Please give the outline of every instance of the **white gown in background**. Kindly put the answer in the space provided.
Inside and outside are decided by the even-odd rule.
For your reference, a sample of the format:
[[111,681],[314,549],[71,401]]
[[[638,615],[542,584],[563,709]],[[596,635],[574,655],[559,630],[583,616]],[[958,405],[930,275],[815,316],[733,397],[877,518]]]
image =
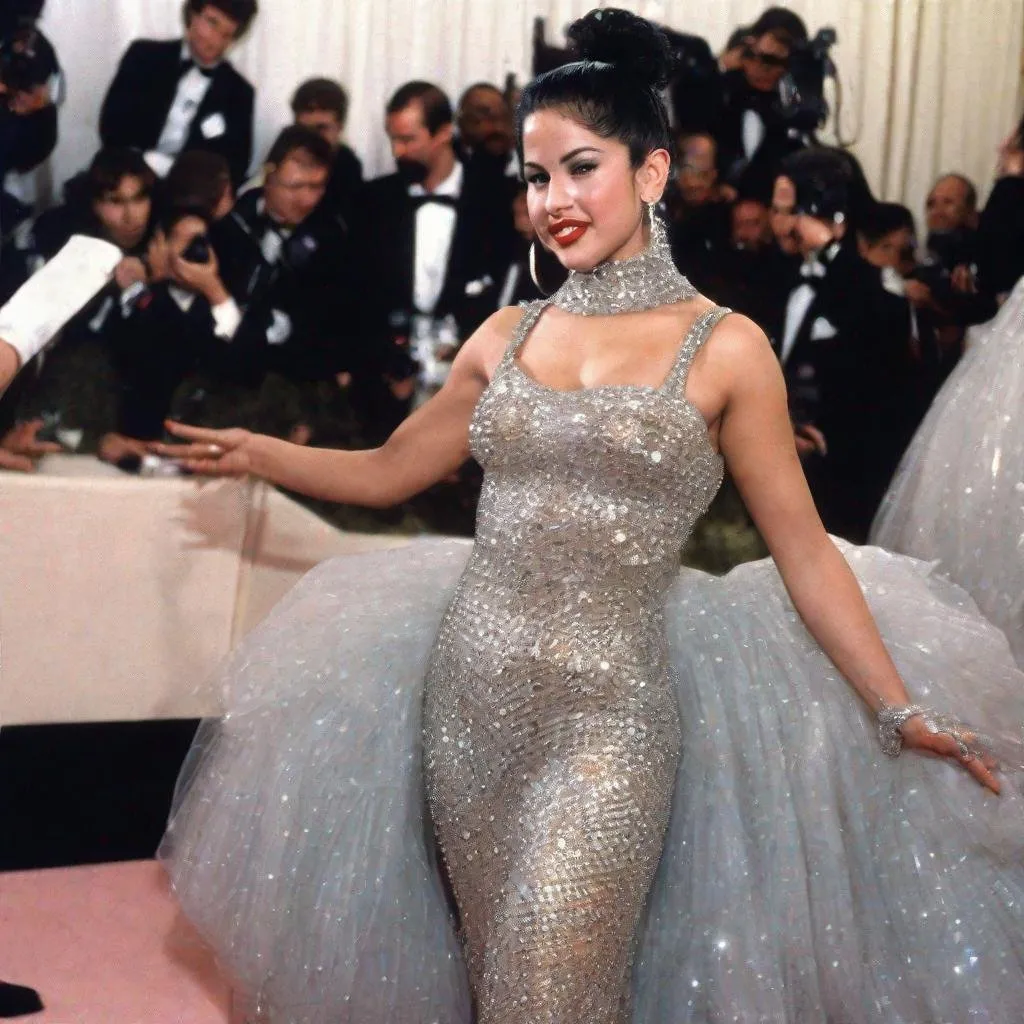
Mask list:
[[870,540],[881,547],[938,563],[938,569],[969,592],[983,613],[1006,633],[1018,663],[1024,666],[1024,280],[1020,281],[994,320],[969,331],[969,348],[936,397],[900,465],[874,522]]

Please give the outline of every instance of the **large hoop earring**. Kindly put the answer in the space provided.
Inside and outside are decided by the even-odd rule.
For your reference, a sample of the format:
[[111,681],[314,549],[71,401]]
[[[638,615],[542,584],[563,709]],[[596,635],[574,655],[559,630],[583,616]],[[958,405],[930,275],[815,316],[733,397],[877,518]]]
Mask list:
[[537,268],[536,249],[537,243],[535,239],[530,245],[528,257],[528,264],[530,276],[534,284],[544,297],[547,297],[548,293],[540,281]]

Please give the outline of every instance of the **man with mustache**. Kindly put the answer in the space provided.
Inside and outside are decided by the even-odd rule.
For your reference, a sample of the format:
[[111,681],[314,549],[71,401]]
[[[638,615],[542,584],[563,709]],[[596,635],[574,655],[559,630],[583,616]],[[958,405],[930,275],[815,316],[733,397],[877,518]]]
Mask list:
[[448,98],[435,84],[415,80],[400,87],[386,106],[385,125],[397,171],[369,182],[361,192],[353,217],[354,260],[360,270],[359,348],[374,359],[353,385],[353,399],[370,434],[385,438],[407,414],[424,364],[418,340],[450,336],[448,357],[494,309],[513,247],[514,231],[508,196],[494,186],[494,173],[459,159],[454,147],[453,111]]

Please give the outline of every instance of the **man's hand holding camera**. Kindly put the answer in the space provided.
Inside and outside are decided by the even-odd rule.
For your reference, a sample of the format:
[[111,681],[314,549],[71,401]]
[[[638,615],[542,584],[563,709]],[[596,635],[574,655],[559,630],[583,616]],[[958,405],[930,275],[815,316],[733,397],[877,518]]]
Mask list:
[[190,290],[203,295],[208,301],[211,307],[216,307],[229,300],[230,296],[219,274],[219,265],[216,255],[205,239],[196,238],[181,254],[171,254],[169,265],[171,279]]

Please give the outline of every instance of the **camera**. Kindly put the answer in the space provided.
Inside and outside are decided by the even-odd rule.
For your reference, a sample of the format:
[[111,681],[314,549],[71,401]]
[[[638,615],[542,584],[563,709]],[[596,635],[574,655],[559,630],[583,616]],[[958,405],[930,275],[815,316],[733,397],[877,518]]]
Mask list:
[[812,133],[823,127],[828,119],[830,111],[824,96],[824,82],[827,77],[835,77],[838,71],[830,55],[831,48],[838,42],[835,28],[826,27],[819,30],[817,34],[806,44],[795,46],[791,54],[788,71],[780,84],[780,113],[789,127],[800,133]]
[[207,264],[210,260],[211,250],[208,236],[204,234],[199,234],[193,238],[181,253],[181,259],[187,262],[195,264]]

